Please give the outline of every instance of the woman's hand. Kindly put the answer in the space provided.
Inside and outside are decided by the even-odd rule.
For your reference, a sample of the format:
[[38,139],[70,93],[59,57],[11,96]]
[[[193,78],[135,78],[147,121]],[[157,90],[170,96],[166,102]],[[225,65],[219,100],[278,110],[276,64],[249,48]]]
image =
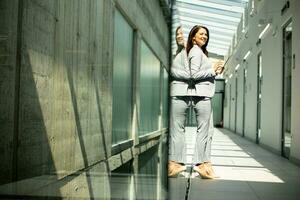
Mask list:
[[216,74],[221,74],[223,72],[224,68],[224,61],[221,60],[217,61],[217,62],[213,64],[213,70],[214,70]]

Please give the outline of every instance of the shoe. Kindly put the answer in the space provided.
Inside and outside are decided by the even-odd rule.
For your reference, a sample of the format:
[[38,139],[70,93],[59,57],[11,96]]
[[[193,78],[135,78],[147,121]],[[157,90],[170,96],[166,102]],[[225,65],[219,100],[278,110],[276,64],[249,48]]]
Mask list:
[[221,178],[217,175],[216,175],[215,171],[213,169],[211,162],[205,162],[204,165],[206,165],[207,170],[209,175],[213,177],[214,178]]
[[206,163],[200,163],[202,164],[193,167],[193,170],[197,172],[198,172],[202,179],[214,179],[214,177],[210,174],[209,173],[209,168],[206,168],[208,167],[204,164]]
[[177,177],[179,173],[186,170],[186,166],[184,165],[182,165],[174,161],[169,161],[168,166],[168,177]]

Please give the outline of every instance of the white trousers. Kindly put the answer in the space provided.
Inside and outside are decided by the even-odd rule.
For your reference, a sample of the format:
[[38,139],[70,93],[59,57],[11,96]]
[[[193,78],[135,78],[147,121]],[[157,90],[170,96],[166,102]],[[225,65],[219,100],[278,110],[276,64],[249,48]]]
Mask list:
[[211,99],[209,98],[193,96],[179,96],[175,97],[171,97],[170,113],[169,140],[169,159],[181,163],[186,163],[186,154],[185,131],[185,124],[187,115],[187,111],[190,106],[192,106],[196,114],[197,128],[195,146],[193,162],[196,164],[198,163],[209,162],[211,161],[211,146],[213,133],[214,129],[213,124],[213,114],[212,110]]

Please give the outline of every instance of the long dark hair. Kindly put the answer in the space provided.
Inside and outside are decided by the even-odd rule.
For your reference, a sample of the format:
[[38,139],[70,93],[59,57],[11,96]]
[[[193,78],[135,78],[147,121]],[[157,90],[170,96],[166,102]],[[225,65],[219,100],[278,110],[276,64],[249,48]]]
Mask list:
[[194,44],[193,43],[193,39],[196,34],[199,30],[201,28],[205,29],[207,33],[207,40],[206,42],[201,48],[203,52],[206,56],[208,56],[208,52],[206,48],[208,44],[209,40],[209,32],[208,28],[204,27],[206,26],[195,25],[191,30],[188,37],[187,45],[186,49],[187,53],[188,54],[191,49],[192,48]]

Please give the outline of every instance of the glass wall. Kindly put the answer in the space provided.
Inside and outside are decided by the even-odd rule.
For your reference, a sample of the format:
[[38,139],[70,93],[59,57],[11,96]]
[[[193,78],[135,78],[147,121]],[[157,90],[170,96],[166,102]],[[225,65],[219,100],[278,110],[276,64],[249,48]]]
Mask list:
[[141,59],[140,80],[139,84],[140,90],[140,112],[139,135],[142,135],[158,130],[158,126],[160,110],[160,62],[145,43],[146,42],[142,41],[141,46]]
[[129,138],[129,133],[131,125],[132,99],[132,61],[133,39],[133,30],[125,19],[117,9],[114,17],[115,22],[114,29],[114,46],[113,69],[113,117],[112,126],[113,130],[112,137],[112,143],[115,144],[121,141],[123,141]]

